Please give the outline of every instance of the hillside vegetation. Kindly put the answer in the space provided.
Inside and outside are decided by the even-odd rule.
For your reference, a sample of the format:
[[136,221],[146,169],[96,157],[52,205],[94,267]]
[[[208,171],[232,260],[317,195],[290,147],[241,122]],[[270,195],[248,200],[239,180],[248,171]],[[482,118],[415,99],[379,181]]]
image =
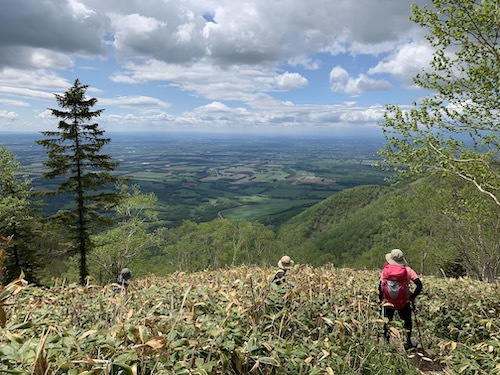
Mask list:
[[498,249],[498,232],[500,228],[500,217],[497,209],[475,191],[460,180],[428,177],[394,186],[380,186],[368,185],[344,190],[305,210],[281,226],[277,233],[278,242],[293,258],[318,266],[329,262],[337,266],[372,269],[380,267],[386,253],[394,248],[402,248],[409,262],[420,274],[458,276],[469,275],[481,280],[494,282],[500,271],[500,253]]
[[383,186],[368,185],[344,190],[305,210],[282,225],[278,233],[278,238],[294,257],[315,265],[320,265],[328,262],[343,265],[364,253],[372,246],[376,235],[381,233],[385,211],[383,206],[387,200],[396,193],[394,188]]
[[468,279],[443,279],[423,277],[424,292],[418,300],[417,327],[413,335],[423,346],[424,352],[403,352],[400,337],[401,325],[397,318],[393,324],[391,345],[380,339],[383,321],[379,315],[376,291],[378,272],[299,265],[289,272],[289,287],[269,287],[265,281],[271,270],[267,268],[241,267],[199,273],[176,273],[166,277],[153,277],[135,280],[127,292],[113,293],[111,284],[105,287],[58,284],[45,289],[29,285],[7,300],[5,327],[0,328],[0,372],[20,374],[345,374],[409,374],[434,373],[489,374],[500,373],[497,361],[500,354],[500,311],[498,284],[488,284]]
[[[276,229],[256,222],[221,219],[199,223],[187,221],[175,228],[148,229],[147,222],[142,222],[140,227],[126,224],[114,230],[105,231],[95,238],[98,248],[89,255],[91,274],[101,284],[112,281],[121,267],[130,266],[136,276],[164,276],[177,271],[189,272],[245,265],[264,266],[275,265],[278,257],[288,254],[297,262],[318,266],[329,264],[357,269],[379,269],[383,263],[385,254],[394,248],[401,248],[411,265],[420,275],[470,276],[483,281],[494,281],[498,274],[500,265],[497,236],[500,220],[495,211],[483,208],[478,212],[476,207],[465,204],[457,211],[457,202],[467,202],[469,192],[453,181],[422,179],[393,187],[369,185],[344,190],[305,210]],[[63,275],[73,281],[77,272],[74,267]],[[146,212],[138,205],[137,212]]]

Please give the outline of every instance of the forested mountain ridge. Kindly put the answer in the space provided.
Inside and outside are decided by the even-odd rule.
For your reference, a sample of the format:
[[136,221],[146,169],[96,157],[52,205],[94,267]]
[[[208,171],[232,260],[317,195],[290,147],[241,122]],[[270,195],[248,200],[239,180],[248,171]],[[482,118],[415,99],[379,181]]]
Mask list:
[[395,186],[379,186],[367,185],[344,190],[305,210],[282,225],[277,232],[277,238],[284,250],[299,261],[317,266],[332,262],[335,266],[373,269],[382,267],[385,254],[393,248],[399,248],[403,250],[407,259],[419,273],[426,274],[457,276],[469,275],[483,280],[494,281],[500,266],[500,255],[498,251],[497,233],[500,227],[500,219],[487,197],[481,195],[473,188],[458,178],[439,178],[428,176],[417,180],[409,180]]
[[331,262],[335,264],[345,263],[345,258],[352,259],[369,249],[374,242],[374,238],[381,230],[383,218],[383,210],[384,202],[392,196],[396,190],[390,186],[367,185],[344,190],[305,210],[282,225],[279,230],[277,236],[295,257],[316,265]]
[[355,212],[373,203],[373,201],[387,195],[392,189],[386,186],[372,185],[365,185],[344,190],[335,194],[303,211],[286,222],[281,228],[292,231],[297,235],[299,234],[305,238],[310,238],[319,233],[323,232],[335,224],[347,219]]

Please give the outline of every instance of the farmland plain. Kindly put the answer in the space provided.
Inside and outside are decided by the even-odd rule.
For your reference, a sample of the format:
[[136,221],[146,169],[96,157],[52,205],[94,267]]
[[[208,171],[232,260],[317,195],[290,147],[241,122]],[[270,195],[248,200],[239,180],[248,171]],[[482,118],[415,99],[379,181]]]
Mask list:
[[[120,134],[105,134],[112,139],[104,150],[120,163],[117,172],[140,186],[143,193],[155,193],[159,200],[158,208],[159,216],[164,225],[173,226],[187,219],[200,222],[222,217],[237,220],[257,220],[266,224],[279,223],[339,191],[355,186],[369,184],[384,184],[386,173],[374,168],[373,164],[379,160],[377,153],[383,143],[381,138],[334,136],[273,136],[173,133],[124,133]],[[2,134],[0,146],[4,146],[17,157],[25,172],[33,179],[33,186],[38,190],[55,189],[55,182],[41,179],[41,174],[46,170],[43,163],[46,159],[45,150],[36,144],[35,140],[44,138],[41,134]],[[60,198],[48,204],[49,210],[63,207],[67,202]]]

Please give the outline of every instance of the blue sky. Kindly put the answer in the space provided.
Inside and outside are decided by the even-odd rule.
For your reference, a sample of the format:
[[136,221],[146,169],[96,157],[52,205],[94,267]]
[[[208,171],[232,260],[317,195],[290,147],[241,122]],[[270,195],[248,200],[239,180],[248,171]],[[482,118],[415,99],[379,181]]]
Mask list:
[[428,93],[413,86],[412,77],[427,66],[433,51],[424,38],[425,31],[409,20],[412,0],[247,0],[3,0],[0,4],[0,132],[34,132],[56,129],[57,123],[47,108],[58,108],[53,94],[61,94],[71,86],[76,78],[90,86],[87,95],[99,99],[96,108],[106,109],[97,121],[106,131],[154,131],[171,130],[233,132],[315,133],[339,131],[364,134],[376,128],[382,119],[386,103],[397,104],[404,108]]

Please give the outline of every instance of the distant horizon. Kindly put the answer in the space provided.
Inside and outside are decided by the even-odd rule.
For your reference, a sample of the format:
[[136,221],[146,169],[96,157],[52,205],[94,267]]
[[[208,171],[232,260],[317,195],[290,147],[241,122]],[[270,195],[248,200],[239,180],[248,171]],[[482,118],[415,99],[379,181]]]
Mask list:
[[[134,130],[105,130],[104,137],[108,137],[112,135],[132,134],[149,135],[167,135],[184,134],[204,136],[250,136],[263,137],[267,136],[274,137],[350,137],[383,139],[383,135],[381,129],[374,128],[364,129],[296,129],[285,131],[277,129],[266,131],[254,131],[247,129],[230,130],[224,129],[179,129],[157,130],[146,130],[142,129]],[[43,136],[42,132],[46,130],[39,131],[0,130],[0,135],[39,135]]]

